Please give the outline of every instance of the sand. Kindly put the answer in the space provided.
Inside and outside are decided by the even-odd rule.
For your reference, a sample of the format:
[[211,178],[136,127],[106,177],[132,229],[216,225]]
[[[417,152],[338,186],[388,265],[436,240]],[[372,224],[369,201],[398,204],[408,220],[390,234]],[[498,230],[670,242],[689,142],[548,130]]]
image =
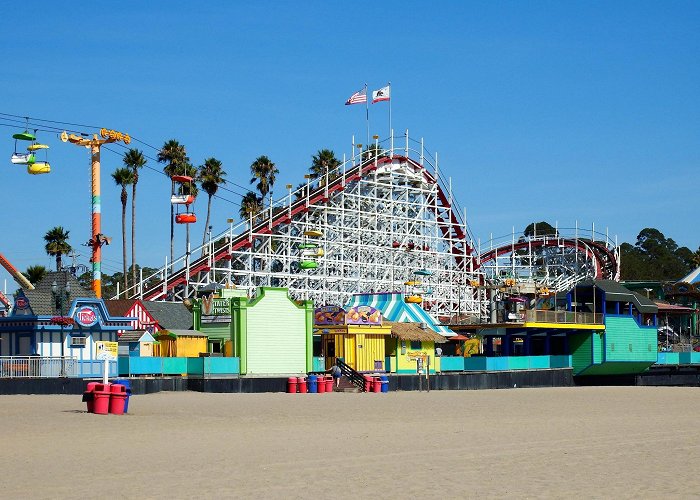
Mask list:
[[0,497],[9,498],[109,497],[114,498],[384,498],[535,497],[556,498],[587,497],[629,498],[670,497],[687,498],[699,494],[700,482],[695,467],[700,457],[700,439],[694,431],[700,410],[700,388],[581,388],[569,388],[412,392],[381,394],[325,394],[319,395],[162,393],[133,397],[127,416],[99,416],[85,413],[80,396],[0,396]]

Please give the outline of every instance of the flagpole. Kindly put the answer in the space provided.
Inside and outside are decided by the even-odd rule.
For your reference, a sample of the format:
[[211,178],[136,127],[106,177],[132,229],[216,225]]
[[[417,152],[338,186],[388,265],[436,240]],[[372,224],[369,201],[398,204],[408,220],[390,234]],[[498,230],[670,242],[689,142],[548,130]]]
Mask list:
[[369,115],[368,108],[369,110],[368,103],[369,99],[368,90],[368,86],[369,85],[365,84],[365,90],[366,116],[367,138],[366,146],[369,147],[369,134],[370,136],[369,127]]
[[391,136],[392,126],[392,111],[391,106],[392,106],[391,102],[392,102],[391,82],[389,80],[388,84],[389,90],[389,97],[390,95],[389,102],[389,133]]

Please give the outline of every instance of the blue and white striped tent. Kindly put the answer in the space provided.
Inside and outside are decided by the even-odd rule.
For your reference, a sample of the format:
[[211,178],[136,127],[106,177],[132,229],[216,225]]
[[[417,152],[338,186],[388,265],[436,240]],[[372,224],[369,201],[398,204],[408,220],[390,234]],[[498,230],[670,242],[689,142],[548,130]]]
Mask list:
[[372,294],[354,294],[346,306],[346,309],[357,306],[364,305],[372,306],[380,311],[386,320],[396,322],[409,322],[426,323],[429,328],[446,337],[454,336],[456,334],[446,326],[439,325],[437,321],[428,314],[419,304],[406,303],[402,293],[374,293]]
[[696,269],[687,276],[680,280],[678,281],[682,283],[687,283],[691,284],[700,285],[700,267]]

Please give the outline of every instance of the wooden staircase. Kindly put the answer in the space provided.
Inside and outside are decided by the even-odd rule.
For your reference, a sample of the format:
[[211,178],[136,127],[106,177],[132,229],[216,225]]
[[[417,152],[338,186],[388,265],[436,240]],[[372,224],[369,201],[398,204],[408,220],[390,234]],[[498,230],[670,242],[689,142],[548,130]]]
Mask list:
[[[341,377],[340,385],[338,389],[339,391],[346,383],[345,387],[349,388],[353,388],[353,392],[364,392],[364,379],[363,375],[356,371],[340,359],[336,359],[336,364],[340,367],[343,377]],[[342,392],[351,392],[343,390]]]

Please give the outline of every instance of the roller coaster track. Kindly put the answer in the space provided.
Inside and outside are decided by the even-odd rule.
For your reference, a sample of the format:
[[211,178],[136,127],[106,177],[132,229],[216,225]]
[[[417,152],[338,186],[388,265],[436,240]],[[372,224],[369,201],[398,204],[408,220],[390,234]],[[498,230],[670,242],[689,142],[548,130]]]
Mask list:
[[[381,167],[394,162],[404,162],[420,172],[424,181],[437,187],[433,196],[428,196],[428,207],[434,214],[442,237],[449,245],[459,268],[466,269],[469,265],[476,266],[472,241],[450,205],[449,196],[444,192],[435,176],[413,159],[403,155],[393,154],[368,160],[351,168],[327,183],[308,190],[308,195],[296,200],[276,213],[267,208],[250,220],[258,222],[248,225],[248,230],[237,235],[224,245],[214,249],[212,253],[203,255],[171,274],[167,274],[165,267],[158,272],[166,278],[153,281],[139,293],[139,288],[131,288],[130,295],[134,297],[140,296],[145,300],[166,300],[170,291],[175,288],[187,285],[191,277],[200,273],[207,273],[218,262],[230,259],[233,252],[253,247],[257,237],[271,234],[278,226],[291,223],[295,218],[308,211],[311,205],[327,203],[331,197],[343,191],[347,185],[373,174]],[[227,233],[218,236],[217,240],[227,237]]]
[[595,279],[619,280],[619,263],[614,251],[606,243],[586,238],[573,238],[546,236],[531,238],[504,245],[488,250],[480,255],[479,262],[482,266],[487,263],[494,260],[500,256],[511,254],[527,250],[532,250],[536,251],[545,248],[568,248],[573,249],[592,259],[595,265]]

